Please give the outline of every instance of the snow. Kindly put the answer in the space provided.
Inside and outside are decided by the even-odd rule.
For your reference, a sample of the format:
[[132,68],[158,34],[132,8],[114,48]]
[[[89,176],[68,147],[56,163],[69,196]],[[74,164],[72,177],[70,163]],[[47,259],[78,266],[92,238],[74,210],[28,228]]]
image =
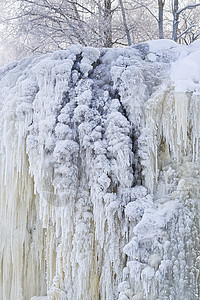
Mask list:
[[198,94],[200,91],[200,85],[199,81],[200,69],[199,64],[200,66],[200,51],[198,50],[196,51],[188,54],[173,65],[171,73],[172,73],[172,77],[171,75],[172,81],[176,82],[175,83],[175,87],[177,92],[185,92],[196,91]]
[[160,40],[156,40],[148,41],[147,43],[149,47],[149,52],[156,53],[158,53],[164,50],[170,50],[174,48],[178,49],[176,50],[178,51],[180,47],[178,44],[171,40],[166,39],[162,39]]
[[179,45],[169,40],[153,41],[122,49],[95,49],[90,47],[72,46],[65,50],[23,60],[12,64],[0,70],[0,189],[1,196],[0,209],[0,260],[0,292],[2,300],[83,299],[121,300],[134,299],[150,300],[177,299],[199,299],[199,208],[200,165],[199,154],[200,124],[199,66],[200,46],[198,41],[187,47]]

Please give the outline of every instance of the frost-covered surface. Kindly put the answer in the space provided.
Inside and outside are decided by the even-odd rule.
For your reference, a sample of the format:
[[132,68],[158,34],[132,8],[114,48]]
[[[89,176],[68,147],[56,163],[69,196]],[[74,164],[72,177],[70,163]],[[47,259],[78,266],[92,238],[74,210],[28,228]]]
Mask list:
[[23,60],[0,70],[0,176],[1,184],[0,221],[0,279],[0,294],[2,300],[82,299],[121,300],[133,299],[165,300],[199,299],[199,288],[199,203],[200,165],[199,154],[200,120],[199,68],[200,48],[198,42],[188,47],[181,47],[170,40],[150,42],[123,49],[97,49],[72,46],[65,50],[42,56]]

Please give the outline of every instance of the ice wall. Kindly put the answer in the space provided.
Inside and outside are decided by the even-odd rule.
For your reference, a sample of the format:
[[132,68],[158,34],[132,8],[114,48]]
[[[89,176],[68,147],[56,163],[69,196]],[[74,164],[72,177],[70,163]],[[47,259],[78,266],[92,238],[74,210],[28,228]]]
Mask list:
[[153,41],[123,49],[99,49],[71,46],[67,50],[27,59],[11,64],[0,71],[0,262],[0,294],[2,300],[53,299],[83,300],[172,299],[198,299],[199,295],[199,182],[200,93],[199,48],[198,43],[186,48],[169,41]]

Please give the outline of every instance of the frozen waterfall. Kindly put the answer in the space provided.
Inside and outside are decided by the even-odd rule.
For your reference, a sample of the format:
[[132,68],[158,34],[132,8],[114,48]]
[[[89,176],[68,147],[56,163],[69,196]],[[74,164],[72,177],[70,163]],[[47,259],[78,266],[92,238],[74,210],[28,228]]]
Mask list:
[[65,50],[26,59],[8,65],[0,70],[0,284],[0,299],[5,300],[117,300],[198,300],[200,296],[200,219],[200,82],[200,43],[196,42],[189,46],[181,46],[169,40],[152,41],[123,49],[96,49],[88,47],[72,46]]

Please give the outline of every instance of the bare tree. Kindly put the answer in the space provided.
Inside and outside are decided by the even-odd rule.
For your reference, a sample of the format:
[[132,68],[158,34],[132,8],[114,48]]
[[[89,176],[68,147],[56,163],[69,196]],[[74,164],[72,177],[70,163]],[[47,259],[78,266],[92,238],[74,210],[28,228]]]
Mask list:
[[175,41],[177,41],[177,37],[178,25],[179,20],[178,7],[178,0],[173,0],[172,5],[173,20],[173,24],[172,39]]
[[[155,17],[155,10],[150,7],[154,6],[154,0],[144,0],[142,5],[140,1],[124,0],[44,0],[6,0],[11,3],[8,12],[8,16],[5,21],[7,28],[7,37],[9,33],[12,38],[22,44],[26,50],[28,55],[31,52],[44,52],[56,49],[64,49],[70,44],[75,43],[79,43],[84,46],[109,47],[116,45],[126,46],[131,44],[131,42],[141,42],[150,39],[155,38],[156,29],[154,24],[148,16],[149,11],[154,16],[154,20],[159,24],[159,37],[163,39],[163,12],[164,2],[160,3],[160,12],[159,17]],[[15,9],[12,8],[15,4]]]
[[178,38],[180,38],[182,35],[187,33],[194,25],[192,25],[188,28],[185,29],[183,33],[181,33],[178,37],[178,30],[179,26],[180,16],[184,11],[193,9],[199,6],[200,6],[200,3],[193,4],[189,4],[185,6],[184,7],[179,9],[179,0],[173,0],[172,4],[173,20],[173,24],[172,39],[177,42]]
[[103,44],[104,46],[109,48],[112,47],[113,43],[112,45],[112,1],[110,0],[104,0],[104,30],[103,28],[104,36],[104,42]]
[[[138,0],[132,0],[133,2],[138,4],[141,7],[145,8],[146,10],[149,14],[151,16],[155,19],[158,25],[158,33],[159,39],[163,39],[164,38],[163,27],[163,18],[164,10],[165,0],[158,0],[157,4],[158,4],[157,8],[154,4],[153,6],[153,10],[150,6],[148,1],[146,4],[144,1]],[[158,18],[156,15],[156,10],[158,10]]]
[[127,39],[128,44],[130,47],[131,43],[131,39],[129,29],[127,24],[126,15],[124,7],[123,2],[122,0],[119,0],[119,3],[121,10],[123,22],[124,27]]
[[200,10],[200,6],[195,9],[191,10],[185,10],[181,15],[181,16],[179,24],[177,40],[180,44],[181,43],[188,45],[190,44],[199,38],[200,34],[200,27],[199,18]]
[[[180,6],[180,1],[176,0],[167,1],[163,0],[60,0],[7,0],[2,6],[1,23],[4,22],[6,29],[5,39],[1,33],[1,44],[9,45],[10,52],[14,59],[18,56],[20,58],[31,53],[44,52],[60,49],[64,49],[71,44],[78,43],[84,46],[106,47],[131,45],[131,43],[143,42],[147,40],[159,38],[171,38],[175,41],[188,44],[200,37],[200,26],[198,8],[200,9],[200,3],[191,4],[191,0],[182,0]],[[6,16],[3,21],[4,14]]]
[[[158,26],[158,33],[159,39],[163,39],[166,35],[169,39],[169,29],[172,19],[172,39],[177,42],[177,41],[182,39],[185,43],[189,43],[189,42],[193,41],[199,37],[199,30],[194,32],[194,28],[199,28],[198,23],[199,25],[199,21],[196,17],[197,22],[188,22],[188,15],[186,18],[186,14],[183,14],[187,11],[195,11],[196,7],[200,6],[200,2],[191,4],[189,0],[182,0],[181,3],[183,7],[179,8],[180,0],[172,0],[172,5],[171,9],[168,8],[164,13],[165,0],[157,0],[157,9],[154,1],[154,5],[152,5],[152,1],[132,0],[132,2],[137,3],[140,8],[144,8],[149,13],[149,17],[153,20],[153,19],[157,22]],[[167,24],[168,21],[168,27],[167,25],[164,33],[164,19]],[[190,38],[186,42],[186,36]],[[170,17],[172,13],[172,18]],[[190,20],[192,19],[190,16]],[[155,12],[158,11],[158,13]]]
[[158,8],[159,14],[158,19],[159,35],[159,39],[163,39],[164,38],[163,29],[163,18],[164,10],[165,0],[158,0]]
[[[23,37],[26,42],[31,39],[34,40],[35,48],[35,52],[38,48],[46,51],[46,48],[64,48],[69,44],[74,43],[79,43],[85,46],[91,45],[99,47],[101,46],[110,47],[113,45],[112,38],[112,16],[115,8],[112,0],[97,1],[93,0],[84,1],[80,0],[50,0],[17,0],[18,5],[17,9],[13,10],[11,5],[9,16],[6,20],[8,27],[13,34]],[[38,36],[40,40],[38,46],[36,43]]]

